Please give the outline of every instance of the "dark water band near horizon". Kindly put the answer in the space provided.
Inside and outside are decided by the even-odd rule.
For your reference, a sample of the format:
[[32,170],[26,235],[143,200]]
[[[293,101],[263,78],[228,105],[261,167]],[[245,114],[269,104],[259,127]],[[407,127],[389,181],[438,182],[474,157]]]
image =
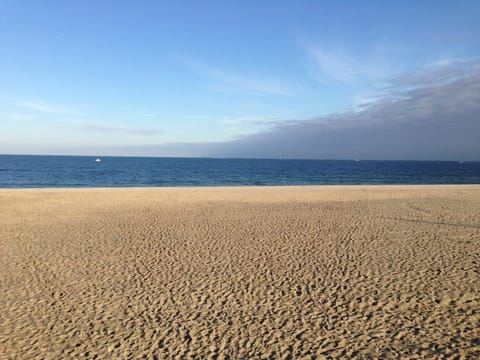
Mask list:
[[480,162],[426,161],[307,160],[242,159],[194,158],[101,157],[99,162],[96,157],[86,156],[0,155],[0,188],[33,188],[108,187],[225,186],[300,185],[410,184],[480,184]]

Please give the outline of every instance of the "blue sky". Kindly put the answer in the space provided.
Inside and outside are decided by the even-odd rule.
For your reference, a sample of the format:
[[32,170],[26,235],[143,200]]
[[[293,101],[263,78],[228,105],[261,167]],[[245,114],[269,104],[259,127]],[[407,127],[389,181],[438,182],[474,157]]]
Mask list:
[[[467,77],[478,73],[480,49],[480,2],[476,1],[349,1],[330,2],[312,1],[183,1],[171,2],[149,1],[1,1],[0,6],[0,153],[115,153],[144,155],[211,155],[191,148],[182,152],[167,149],[169,144],[194,144],[231,143],[284,129],[286,123],[307,124],[327,118],[333,129],[344,120],[345,114],[357,114],[391,93],[392,83],[403,77],[445,74],[445,69],[469,67]],[[298,156],[319,157],[317,149]],[[366,157],[384,157],[380,148]],[[152,146],[164,146],[162,151],[152,152]],[[476,108],[468,108],[472,116],[479,115]],[[465,147],[466,156],[477,148]],[[330,146],[341,147],[344,139]],[[223,156],[220,148],[214,155]],[[337,125],[333,119],[340,113]],[[241,150],[231,156],[242,156]]]

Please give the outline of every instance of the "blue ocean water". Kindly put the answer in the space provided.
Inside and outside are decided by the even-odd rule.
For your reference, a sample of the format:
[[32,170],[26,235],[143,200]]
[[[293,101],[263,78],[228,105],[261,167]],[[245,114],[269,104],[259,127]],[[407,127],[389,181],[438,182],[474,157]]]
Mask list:
[[75,187],[143,187],[180,186],[226,186],[249,185],[305,185],[340,184],[480,184],[480,162],[383,161],[323,160],[229,159],[191,158],[102,157],[100,162],[96,162],[93,156],[44,156],[0,155],[0,188]]

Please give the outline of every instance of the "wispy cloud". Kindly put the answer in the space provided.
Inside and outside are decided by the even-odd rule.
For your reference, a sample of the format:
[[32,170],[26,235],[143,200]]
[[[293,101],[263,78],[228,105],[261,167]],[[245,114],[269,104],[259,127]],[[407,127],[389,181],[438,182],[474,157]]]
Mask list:
[[283,120],[277,117],[261,116],[249,115],[251,116],[228,116],[220,117],[218,120],[229,134],[231,139],[235,139],[250,134],[258,133],[259,131],[263,131],[275,126],[277,124]]
[[30,114],[16,113],[8,113],[4,114],[0,114],[0,118],[3,118],[7,120],[16,121],[26,121],[33,120],[34,118],[34,116]]
[[363,72],[360,69],[360,65],[353,60],[352,57],[345,53],[337,51],[333,52],[326,51],[318,47],[311,46],[307,46],[306,49],[313,61],[319,73],[318,77],[323,79],[320,80],[325,82],[324,78],[328,78],[343,82],[350,82],[357,76]]
[[478,57],[443,57],[426,65],[426,67],[442,67],[454,65],[469,64],[473,62],[478,61]]
[[[437,65],[433,66],[429,65],[425,66],[424,69],[414,72],[401,74],[388,79],[388,88],[395,91],[396,93],[400,93],[408,88],[418,88],[432,86],[438,86],[443,84],[450,83],[463,78],[472,72],[475,64],[474,60],[466,61],[455,61],[448,61],[443,65]],[[444,62],[439,62],[440,64]]]
[[273,117],[259,116],[251,115],[249,116],[224,116],[219,118],[219,121],[224,124],[233,125],[251,124],[260,125],[270,124],[275,123],[282,120],[277,117]]
[[285,96],[292,95],[292,89],[285,82],[275,78],[254,74],[244,74],[227,71],[219,68],[197,62],[190,59],[184,59],[184,63],[193,70],[200,76],[211,82],[211,87],[217,91],[226,92],[238,92],[259,95],[276,95]]
[[[16,101],[16,107],[31,111],[27,114],[5,114],[4,117],[11,120],[31,120],[35,118],[42,118],[41,114],[45,114],[52,115],[47,118],[43,116],[45,118],[54,121],[63,129],[76,130],[93,133],[106,134],[123,134],[139,136],[155,136],[163,133],[162,130],[154,128],[144,128],[124,126],[107,125],[97,122],[88,122],[82,114],[75,109],[71,107],[59,104],[49,103],[42,101],[28,101]],[[142,117],[155,117],[158,115],[151,113],[144,113]]]
[[313,65],[313,69],[312,73],[316,80],[322,83],[331,83],[332,81],[350,84],[361,81],[379,82],[383,80],[388,74],[392,72],[391,67],[387,65],[392,63],[391,59],[397,57],[399,53],[409,52],[411,48],[405,48],[377,45],[368,50],[363,57],[354,56],[351,52],[341,48],[332,48],[325,46],[315,45],[301,41],[300,45],[305,51]]
[[78,111],[68,106],[53,103],[49,103],[41,101],[20,101],[17,105],[22,108],[32,110],[38,112],[53,114],[77,114]]
[[134,128],[130,127],[116,126],[112,126],[100,124],[92,123],[86,123],[76,126],[83,131],[94,133],[113,134],[125,134],[141,136],[155,136],[163,133],[163,131],[159,129]]

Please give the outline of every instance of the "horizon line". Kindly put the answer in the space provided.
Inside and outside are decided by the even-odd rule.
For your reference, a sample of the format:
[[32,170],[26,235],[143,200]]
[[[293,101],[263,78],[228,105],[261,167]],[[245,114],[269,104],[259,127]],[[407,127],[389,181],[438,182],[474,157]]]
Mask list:
[[153,158],[176,159],[201,159],[224,160],[275,160],[280,161],[285,160],[290,161],[342,161],[363,162],[367,161],[384,162],[447,162],[473,163],[480,162],[480,160],[461,160],[463,159],[450,160],[432,159],[434,160],[418,159],[372,159],[350,158],[293,158],[280,157],[276,158],[262,157],[232,157],[224,156],[226,157],[206,156],[184,156],[140,155],[103,155],[81,154],[34,154],[0,153],[0,156],[39,156],[62,157],[81,157],[104,158]]

